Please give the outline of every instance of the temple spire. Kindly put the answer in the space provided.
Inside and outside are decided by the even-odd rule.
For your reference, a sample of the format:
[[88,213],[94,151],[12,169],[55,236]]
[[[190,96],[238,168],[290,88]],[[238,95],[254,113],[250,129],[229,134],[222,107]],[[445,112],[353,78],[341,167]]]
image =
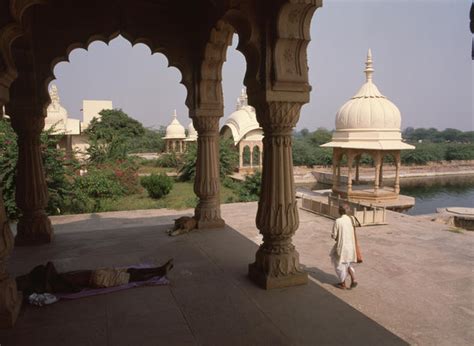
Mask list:
[[364,72],[366,73],[366,81],[369,82],[369,81],[372,82],[372,75],[374,71],[373,67],[372,66],[372,55],[370,47],[368,50],[367,56],[366,67]]
[[174,115],[172,115],[175,120],[177,117],[177,113],[176,109],[174,109],[173,114]]

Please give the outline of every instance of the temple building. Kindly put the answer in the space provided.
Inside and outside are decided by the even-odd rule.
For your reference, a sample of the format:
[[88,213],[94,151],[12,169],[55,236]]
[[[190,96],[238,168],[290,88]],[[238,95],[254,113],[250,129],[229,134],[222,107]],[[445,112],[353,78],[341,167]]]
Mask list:
[[168,125],[166,129],[166,133],[164,138],[165,142],[165,151],[169,153],[173,152],[176,153],[183,153],[185,150],[185,142],[186,136],[185,129],[178,120],[177,117],[176,111],[175,109],[172,116],[173,118],[169,125]]
[[82,132],[87,128],[94,117],[100,118],[100,111],[113,108],[112,101],[106,100],[83,100],[83,119],[82,123],[79,119],[74,119],[70,118],[68,112],[60,103],[60,99],[58,89],[56,85],[52,83],[49,93],[51,102],[47,109],[47,115],[45,119],[45,125],[44,130],[48,130],[52,129],[54,135],[61,135],[62,137],[58,144],[59,148],[63,149],[70,155],[74,154],[79,159],[84,158],[88,147],[89,147],[88,136]]
[[[372,56],[369,48],[365,69],[366,81],[355,95],[341,107],[336,116],[336,130],[333,134],[332,141],[321,146],[324,147],[333,147],[333,181],[332,192],[350,200],[362,201],[360,200],[379,201],[397,199],[400,191],[399,175],[401,162],[400,155],[401,150],[414,149],[414,147],[403,142],[400,129],[401,125],[401,115],[399,109],[381,93],[373,82],[372,77],[374,70],[372,64]],[[374,186],[359,185],[359,167],[360,159],[363,154],[367,154],[374,160]],[[383,170],[384,160],[387,156],[391,156],[395,165],[395,176],[394,185],[389,187],[383,185]],[[343,163],[347,163],[347,183],[343,183],[341,177],[341,167]]]
[[184,140],[184,150],[187,150],[188,145],[191,143],[197,143],[197,138],[198,134],[196,130],[193,125],[192,121],[191,121],[188,126],[188,129],[186,138]]
[[255,171],[255,169],[261,169],[262,165],[263,139],[263,131],[257,119],[254,107],[248,105],[248,99],[245,87],[243,88],[241,94],[237,99],[236,110],[228,117],[220,131],[222,138],[231,138],[239,153],[239,172],[249,173]]

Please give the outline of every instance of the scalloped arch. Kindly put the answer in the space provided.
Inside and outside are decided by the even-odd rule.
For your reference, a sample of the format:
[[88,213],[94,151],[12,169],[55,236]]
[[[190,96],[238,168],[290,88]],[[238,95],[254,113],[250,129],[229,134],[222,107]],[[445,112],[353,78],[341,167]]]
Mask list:
[[254,38],[255,26],[241,11],[234,9],[228,11],[219,19],[211,30],[209,35],[209,39],[205,47],[201,67],[201,79],[199,82],[199,106],[208,105],[213,105],[221,110],[223,106],[222,82],[222,67],[226,59],[228,47],[232,42],[232,37],[235,32],[239,37],[239,43],[237,48],[243,55],[246,61],[246,71],[244,81],[245,86],[252,85],[258,70],[259,57],[258,48],[258,44],[251,40]]
[[170,58],[171,54],[162,46],[154,44],[153,40],[140,37],[134,38],[135,36],[129,32],[123,31],[115,31],[111,33],[108,33],[89,35],[82,41],[75,41],[67,46],[64,51],[64,55],[57,56],[51,60],[47,69],[41,77],[42,83],[40,87],[41,95],[41,99],[46,109],[51,101],[49,96],[48,87],[51,81],[55,80],[54,69],[59,62],[69,62],[69,56],[74,49],[83,49],[87,51],[91,43],[99,41],[108,44],[114,39],[120,35],[130,42],[132,47],[138,44],[145,44],[150,50],[151,54],[159,53],[164,55],[168,62],[168,67],[174,67],[180,72],[181,76],[180,83],[184,85],[187,91],[186,104],[189,108],[191,104],[190,98],[190,94],[193,88],[191,76],[185,65]]

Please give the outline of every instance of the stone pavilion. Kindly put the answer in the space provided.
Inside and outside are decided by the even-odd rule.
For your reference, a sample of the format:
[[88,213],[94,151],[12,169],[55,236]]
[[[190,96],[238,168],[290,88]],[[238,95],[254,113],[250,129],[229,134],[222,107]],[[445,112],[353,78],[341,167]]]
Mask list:
[[[350,200],[362,201],[366,200],[375,201],[397,199],[400,191],[400,167],[401,163],[400,154],[401,150],[414,149],[414,147],[403,142],[400,129],[401,125],[401,115],[399,109],[381,93],[373,82],[372,76],[374,71],[371,50],[368,50],[365,72],[366,81],[355,95],[340,108],[336,116],[336,129],[330,142],[321,146],[333,148],[333,181],[332,192]],[[373,187],[363,185],[359,187],[359,169],[360,159],[363,154],[367,154],[374,160],[374,182]],[[386,156],[391,156],[396,167],[394,187],[383,187],[383,168],[384,160]],[[341,167],[344,162],[347,166],[347,184],[343,183],[341,179]]]
[[173,152],[176,153],[183,153],[185,149],[185,142],[184,142],[186,138],[185,129],[181,124],[177,118],[176,110],[175,109],[172,116],[173,118],[169,125],[167,126],[165,136],[164,138],[165,142],[165,151],[169,153]]
[[220,131],[221,135],[225,138],[231,138],[239,153],[239,172],[244,172],[248,173],[253,171],[262,167],[263,135],[263,131],[258,122],[254,107],[248,105],[248,96],[244,87],[241,94],[237,100],[236,110],[229,116]]

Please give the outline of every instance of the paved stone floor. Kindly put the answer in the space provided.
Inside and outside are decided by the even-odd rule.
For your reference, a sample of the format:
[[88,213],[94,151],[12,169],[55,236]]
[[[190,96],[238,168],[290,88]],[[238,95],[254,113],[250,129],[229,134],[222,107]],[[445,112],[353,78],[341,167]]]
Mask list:
[[222,212],[228,226],[220,230],[202,230],[178,237],[168,237],[164,232],[178,215],[191,214],[191,211],[155,210],[52,217],[57,236],[51,245],[15,249],[9,264],[10,272],[15,275],[26,272],[39,263],[52,259],[60,270],[88,269],[103,266],[121,266],[143,262],[162,263],[172,256],[175,260],[175,267],[170,274],[170,286],[145,287],[72,301],[64,301],[42,308],[24,306],[14,329],[0,331],[0,345],[9,345],[314,345],[318,344],[385,345],[389,344],[454,345],[470,344],[474,339],[473,245],[474,233],[465,232],[460,234],[447,231],[448,227],[419,218],[389,212],[389,225],[361,228],[358,232],[365,262],[357,267],[359,286],[353,290],[341,291],[331,286],[336,280],[328,255],[333,242],[329,237],[332,221],[305,211],[300,211],[300,226],[294,240],[310,278],[309,285],[266,291],[255,286],[246,277],[248,263],[252,262],[260,238],[254,225],[256,203],[222,205]]

